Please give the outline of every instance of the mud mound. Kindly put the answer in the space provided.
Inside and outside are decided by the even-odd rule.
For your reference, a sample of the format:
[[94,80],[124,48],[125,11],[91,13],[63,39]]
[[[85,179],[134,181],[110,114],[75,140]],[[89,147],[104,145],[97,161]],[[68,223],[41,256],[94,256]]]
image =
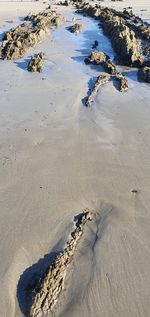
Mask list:
[[0,54],[2,59],[6,59],[13,60],[18,59],[22,57],[26,54],[28,50],[39,42],[43,40],[48,34],[49,28],[53,26],[56,26],[60,24],[64,21],[64,20],[65,19],[54,11],[50,11],[52,12],[47,12],[41,13],[36,15],[30,14],[24,19],[32,22],[30,23],[24,23],[14,28],[7,32],[6,33],[3,39]]
[[36,54],[33,56],[32,57],[28,64],[28,71],[31,72],[41,72],[44,64],[44,53],[40,52],[42,53]]
[[106,54],[102,52],[98,51],[92,51],[92,53],[85,59],[85,63],[88,64],[93,63],[91,64],[97,65],[101,64],[107,60],[108,58]]
[[74,33],[79,34],[83,29],[82,24],[79,24],[77,23],[73,25],[68,28],[68,30],[72,33]]
[[78,216],[74,224],[75,226],[74,230],[71,233],[71,239],[67,243],[66,247],[56,258],[52,264],[49,268],[43,279],[39,281],[39,287],[38,285],[39,290],[34,299],[29,314],[30,317],[36,317],[47,314],[51,310],[52,310],[55,305],[62,290],[63,290],[65,278],[68,266],[72,260],[75,252],[75,250],[83,233],[85,226],[87,222],[92,220],[92,214],[86,209],[83,213]]
[[117,71],[116,67],[110,59],[109,56],[102,52],[98,51],[92,51],[92,52],[85,60],[85,62],[88,66],[88,64],[101,65],[102,65],[102,66],[107,73],[108,71],[108,73],[113,75],[117,73]]

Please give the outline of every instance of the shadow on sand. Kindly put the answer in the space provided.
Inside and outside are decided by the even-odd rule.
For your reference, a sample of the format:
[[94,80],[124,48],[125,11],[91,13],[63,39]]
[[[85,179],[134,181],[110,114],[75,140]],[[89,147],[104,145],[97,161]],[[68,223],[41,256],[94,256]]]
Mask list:
[[15,64],[21,69],[25,71],[29,70],[28,69],[28,65],[30,58],[30,57],[27,58],[23,60],[13,62],[15,63],[13,64]]

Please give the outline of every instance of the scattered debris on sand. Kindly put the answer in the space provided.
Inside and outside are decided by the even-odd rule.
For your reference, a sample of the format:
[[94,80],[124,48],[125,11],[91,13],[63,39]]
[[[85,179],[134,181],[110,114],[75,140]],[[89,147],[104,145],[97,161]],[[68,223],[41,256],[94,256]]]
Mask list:
[[150,67],[145,66],[145,67],[140,68],[138,71],[138,76],[139,80],[147,83],[150,83]]
[[95,84],[94,87],[91,92],[89,96],[87,97],[86,104],[85,103],[86,107],[92,106],[91,105],[92,101],[93,103],[93,98],[97,92],[100,87],[109,81],[110,77],[109,75],[104,75],[102,74],[98,76]]
[[75,221],[74,224],[75,228],[71,233],[71,239],[67,242],[67,246],[65,248],[55,259],[43,278],[39,280],[38,291],[34,298],[29,314],[30,317],[36,317],[41,316],[46,314],[53,309],[58,299],[58,298],[64,287],[64,283],[67,269],[68,266],[72,260],[75,252],[75,250],[84,231],[84,228],[87,222],[87,221],[91,221],[93,217],[91,212],[87,209],[82,212],[79,216],[75,217]]
[[75,23],[75,24],[69,27],[68,30],[72,33],[80,34],[78,33],[82,32],[83,29],[82,24]]
[[5,35],[3,39],[1,48],[0,55],[2,59],[6,59],[13,60],[18,59],[22,57],[26,54],[30,47],[32,47],[44,39],[48,34],[49,29],[54,26],[58,26],[64,22],[64,18],[59,14],[55,11],[51,11],[49,12],[44,12],[37,14],[30,14],[24,19],[27,21],[31,21],[31,23],[29,23],[25,22],[18,26],[5,33]]
[[31,58],[28,64],[28,71],[31,72],[41,72],[44,64],[44,53],[42,52],[37,54],[36,54],[33,56]]

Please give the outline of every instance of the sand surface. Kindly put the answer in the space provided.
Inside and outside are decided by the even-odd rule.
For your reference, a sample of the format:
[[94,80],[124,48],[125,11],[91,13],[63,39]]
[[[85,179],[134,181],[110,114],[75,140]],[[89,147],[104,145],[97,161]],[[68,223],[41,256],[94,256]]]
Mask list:
[[[119,67],[129,79],[129,90],[125,94],[118,92],[111,81],[96,94],[92,107],[87,108],[83,105],[89,86],[99,73],[99,68],[83,64],[84,58],[90,53],[93,40],[99,40],[99,49],[106,52],[113,58],[114,54],[109,41],[98,27],[97,22],[87,17],[78,16],[70,9],[57,7],[67,20],[66,24],[51,33],[49,37],[30,51],[26,57],[14,62],[0,60],[0,231],[0,317],[24,317],[25,305],[24,289],[34,275],[39,273],[48,262],[51,253],[61,250],[68,237],[74,216],[87,207],[97,214],[98,221],[94,221],[86,231],[75,256],[67,281],[66,289],[63,293],[54,314],[49,313],[48,317],[150,317],[150,269],[150,150],[150,85],[137,82],[137,70],[124,67]],[[1,36],[4,31],[18,24],[27,13],[33,10],[38,11],[47,7],[41,2],[14,2],[2,1],[0,5],[0,16]],[[46,53],[45,69],[39,74],[31,74],[26,71],[27,62],[32,53],[42,51]],[[74,15],[83,25],[83,32],[76,37],[65,28],[71,25]],[[148,1],[123,1],[124,6],[129,3],[137,10],[147,8]],[[149,19],[147,12],[142,12],[146,19]],[[115,6],[120,6],[121,2],[116,2]],[[131,193],[135,189],[138,193]]]

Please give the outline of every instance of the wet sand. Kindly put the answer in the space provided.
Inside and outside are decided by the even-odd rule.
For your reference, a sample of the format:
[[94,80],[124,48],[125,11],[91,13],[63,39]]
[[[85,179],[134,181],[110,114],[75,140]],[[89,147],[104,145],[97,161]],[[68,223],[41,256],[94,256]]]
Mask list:
[[[120,70],[127,76],[129,83],[129,91],[123,94],[117,91],[112,82],[103,87],[94,98],[94,102],[90,108],[84,107],[84,99],[93,82],[99,74],[101,68],[83,63],[85,57],[89,55],[94,39],[99,41],[99,49],[108,53],[112,59],[115,55],[109,41],[103,34],[93,19],[75,14],[70,8],[57,7],[67,20],[66,24],[51,33],[49,37],[32,49],[26,57],[17,61],[0,61],[0,198],[1,207],[0,216],[0,296],[1,300],[0,317],[20,317],[25,315],[25,290],[29,282],[45,268],[54,254],[61,250],[68,239],[73,217],[87,207],[97,215],[97,219],[90,224],[78,248],[67,278],[66,288],[62,295],[55,311],[47,316],[66,317],[142,317],[149,317],[150,253],[149,235],[150,231],[150,137],[150,109],[149,105],[150,95],[149,85],[137,82],[137,70],[120,66]],[[47,5],[39,2],[6,2],[2,2],[0,17],[2,32],[11,27],[7,20],[16,20],[36,8],[37,12]],[[45,68],[41,74],[31,74],[26,71],[27,62],[30,56],[43,50],[46,54]],[[69,32],[66,27],[71,25],[74,15],[83,26],[83,31],[77,36]],[[138,2],[138,8],[144,8],[146,4]],[[134,6],[135,0],[130,2]]]

